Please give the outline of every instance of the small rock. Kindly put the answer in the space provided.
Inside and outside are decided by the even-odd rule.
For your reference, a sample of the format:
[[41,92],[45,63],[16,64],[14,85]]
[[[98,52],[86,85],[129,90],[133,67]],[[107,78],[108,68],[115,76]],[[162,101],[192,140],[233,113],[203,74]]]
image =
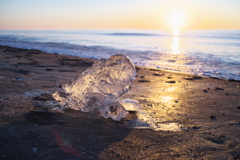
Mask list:
[[153,76],[163,76],[163,74],[154,73]]
[[193,126],[192,128],[193,130],[197,130],[201,128],[197,126]]
[[193,79],[202,79],[202,77],[198,76],[193,76]]
[[208,90],[204,89],[203,91],[206,93],[208,93]]
[[152,71],[162,71],[159,69],[149,69]]
[[193,80],[193,77],[187,76],[183,78],[186,80]]
[[117,155],[115,156],[120,157],[121,155],[121,153],[117,153]]
[[149,106],[152,106],[152,104],[150,103],[146,104]]
[[24,80],[22,78],[16,77],[15,80]]
[[216,86],[215,91],[220,91],[225,89],[217,87]]
[[165,81],[165,83],[176,83],[176,81]]
[[216,118],[216,116],[212,115],[210,117],[211,120],[215,120]]
[[151,82],[148,80],[139,80],[137,81],[142,83],[145,82]]
[[240,109],[240,103],[237,107],[237,109]]

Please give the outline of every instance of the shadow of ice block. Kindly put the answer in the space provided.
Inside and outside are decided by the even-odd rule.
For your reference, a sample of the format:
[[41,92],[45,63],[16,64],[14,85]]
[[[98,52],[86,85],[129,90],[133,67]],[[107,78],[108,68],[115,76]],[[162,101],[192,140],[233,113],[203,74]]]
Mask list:
[[121,118],[127,115],[128,111],[119,103],[118,99],[130,89],[132,85],[132,83],[136,76],[136,71],[135,67],[131,61],[127,56],[121,54],[112,56],[108,59],[102,59],[94,62],[93,66],[89,68],[75,79],[66,84],[60,89],[53,94],[53,96],[60,104],[65,106],[76,110],[80,110],[84,112],[90,112],[96,108],[100,111],[101,115],[106,118],[110,117],[114,120],[121,120]]

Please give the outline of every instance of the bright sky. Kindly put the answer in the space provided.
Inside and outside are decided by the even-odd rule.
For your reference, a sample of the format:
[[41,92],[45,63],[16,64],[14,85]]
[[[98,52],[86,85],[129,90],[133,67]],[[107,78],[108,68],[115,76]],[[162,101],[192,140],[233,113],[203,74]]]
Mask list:
[[177,26],[183,29],[240,29],[240,0],[0,0],[0,29],[170,29]]

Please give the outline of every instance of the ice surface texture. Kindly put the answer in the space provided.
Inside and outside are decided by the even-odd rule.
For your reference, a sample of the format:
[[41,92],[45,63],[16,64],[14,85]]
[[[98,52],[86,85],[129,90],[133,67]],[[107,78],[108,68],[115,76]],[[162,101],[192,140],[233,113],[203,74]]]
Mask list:
[[61,104],[65,106],[76,110],[80,110],[86,112],[90,112],[96,108],[100,111],[101,115],[106,118],[110,117],[114,120],[119,120],[128,114],[128,111],[119,102],[119,98],[129,90],[132,86],[132,82],[136,76],[136,71],[135,67],[129,58],[124,55],[121,54],[112,56],[108,59],[102,59],[95,62],[92,67],[89,68],[75,79],[64,85],[64,86],[52,95]]

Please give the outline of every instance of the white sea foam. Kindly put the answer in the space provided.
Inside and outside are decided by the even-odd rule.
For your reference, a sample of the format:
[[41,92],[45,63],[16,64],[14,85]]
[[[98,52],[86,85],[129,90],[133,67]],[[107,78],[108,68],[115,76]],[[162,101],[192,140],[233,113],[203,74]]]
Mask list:
[[[221,31],[217,30],[207,31],[193,31],[183,32],[181,36],[176,39],[178,43],[177,45],[170,32],[154,30],[64,30],[48,31],[44,30],[38,31],[8,31],[0,30],[0,45],[4,45],[21,48],[30,49],[36,49],[47,52],[77,56],[96,59],[107,58],[116,54],[124,54],[131,58],[135,65],[151,67],[179,71],[214,77],[229,79],[235,79],[240,80],[240,52],[239,48],[240,40],[240,30],[228,30]],[[177,53],[176,48],[178,48]]]

